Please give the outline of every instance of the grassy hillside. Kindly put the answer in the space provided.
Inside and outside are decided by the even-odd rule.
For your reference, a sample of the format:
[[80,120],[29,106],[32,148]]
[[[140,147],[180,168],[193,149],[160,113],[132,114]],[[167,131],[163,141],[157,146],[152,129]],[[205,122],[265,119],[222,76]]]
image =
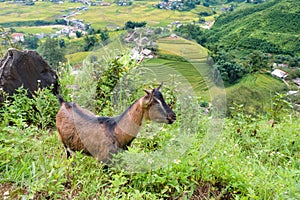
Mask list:
[[[206,101],[210,102],[212,97],[211,94],[216,86],[212,85],[211,74],[211,67],[207,62],[207,50],[195,42],[178,37],[179,38],[165,38],[158,40],[159,58],[157,59],[151,59],[146,62],[145,66],[160,72],[161,73],[167,75],[170,73],[170,68],[174,69],[177,74],[185,78],[191,85],[196,95],[200,96]],[[270,102],[275,93],[283,91],[287,89],[286,84],[268,74],[263,74],[258,73],[254,74],[249,74],[234,85],[230,85],[226,87],[226,95],[228,99],[228,108],[233,106],[235,104],[239,105],[242,104],[254,113],[259,111],[254,109],[257,104],[261,105],[260,111],[264,111],[270,107]],[[184,58],[183,60],[179,58]]]
[[[120,153],[113,166],[107,168],[93,158],[77,152],[72,158],[67,159],[63,145],[59,140],[54,126],[55,114],[58,108],[58,103],[55,96],[42,90],[34,100],[30,100],[23,95],[15,95],[16,102],[0,107],[1,116],[0,131],[0,199],[154,199],[234,199],[300,199],[299,185],[300,155],[299,129],[300,119],[291,113],[287,116],[282,110],[278,110],[281,120],[272,127],[268,122],[268,118],[252,118],[245,114],[246,110],[239,110],[231,119],[224,119],[223,126],[215,122],[211,116],[200,114],[201,110],[185,111],[176,110],[178,118],[175,124],[161,127],[158,132],[152,133],[149,123],[143,130],[142,134],[135,139],[128,151]],[[39,110],[35,110],[19,102],[26,102],[36,106]],[[193,118],[202,118],[195,124],[191,123]],[[209,152],[202,152],[206,148],[210,148]],[[161,161],[169,160],[162,166]],[[211,136],[208,144],[206,136]],[[191,118],[195,111],[198,115]],[[9,120],[12,125],[6,125]],[[191,129],[197,130],[194,134]],[[120,160],[126,161],[124,165]],[[45,105],[45,97],[48,101]],[[221,131],[216,133],[212,131]]]
[[253,115],[264,114],[268,113],[273,105],[273,98],[276,93],[283,93],[287,90],[288,86],[281,80],[277,79],[273,77],[269,74],[262,74],[256,73],[258,74],[250,74],[243,78],[237,83],[226,88],[226,96],[228,109],[227,110],[227,114],[232,114],[232,108],[239,106],[243,106],[247,113]]
[[212,29],[206,33],[209,45],[218,45],[229,50],[232,49],[241,49],[260,50],[267,53],[278,53],[276,54],[284,53],[300,55],[300,40],[299,36],[300,30],[300,25],[299,23],[300,15],[299,11],[300,7],[300,2],[297,0],[274,0],[261,4],[252,6],[242,9],[240,9],[232,13],[227,13],[220,16],[216,21]]

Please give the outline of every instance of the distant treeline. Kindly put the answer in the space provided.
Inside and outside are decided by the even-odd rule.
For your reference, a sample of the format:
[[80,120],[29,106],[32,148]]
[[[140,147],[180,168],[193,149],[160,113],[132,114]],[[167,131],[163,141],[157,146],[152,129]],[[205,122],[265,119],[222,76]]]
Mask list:
[[0,27],[1,26],[5,28],[15,27],[26,26],[37,26],[54,25],[59,25],[57,24],[63,25],[67,25],[67,22],[63,19],[56,19],[53,21],[38,20],[30,21],[18,21],[10,22],[0,23]]

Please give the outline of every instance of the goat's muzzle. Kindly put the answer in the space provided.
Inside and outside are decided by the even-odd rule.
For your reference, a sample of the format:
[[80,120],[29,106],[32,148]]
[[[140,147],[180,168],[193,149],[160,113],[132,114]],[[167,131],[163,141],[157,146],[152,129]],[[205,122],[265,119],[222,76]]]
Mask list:
[[173,124],[176,120],[176,114],[175,113],[173,114],[169,114],[167,117],[168,124]]

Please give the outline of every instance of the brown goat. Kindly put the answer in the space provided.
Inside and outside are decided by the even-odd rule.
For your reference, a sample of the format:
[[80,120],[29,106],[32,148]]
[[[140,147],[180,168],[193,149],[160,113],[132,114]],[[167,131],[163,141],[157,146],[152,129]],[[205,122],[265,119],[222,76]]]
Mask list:
[[82,151],[86,154],[94,156],[99,161],[108,162],[112,154],[116,153],[119,149],[126,149],[139,132],[143,119],[145,119],[161,123],[172,124],[176,119],[176,115],[166,103],[160,91],[162,84],[158,88],[150,90],[145,90],[146,95],[137,100],[120,115],[116,117],[99,117],[87,110],[80,107],[78,104],[65,102],[61,96],[59,99],[61,106],[56,116],[56,125],[60,139],[63,143],[66,149],[68,158],[70,155],[70,150],[75,151]]

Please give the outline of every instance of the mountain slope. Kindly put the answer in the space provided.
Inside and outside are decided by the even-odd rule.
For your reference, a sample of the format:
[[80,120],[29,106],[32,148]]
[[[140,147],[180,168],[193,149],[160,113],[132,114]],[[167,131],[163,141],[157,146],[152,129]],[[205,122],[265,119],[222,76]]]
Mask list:
[[238,10],[234,12],[221,15],[216,21],[212,29],[206,33],[209,45],[217,43],[221,46],[232,49],[237,48],[257,50],[260,50],[267,53],[272,53],[296,55],[300,56],[300,1],[296,0],[276,0]]

